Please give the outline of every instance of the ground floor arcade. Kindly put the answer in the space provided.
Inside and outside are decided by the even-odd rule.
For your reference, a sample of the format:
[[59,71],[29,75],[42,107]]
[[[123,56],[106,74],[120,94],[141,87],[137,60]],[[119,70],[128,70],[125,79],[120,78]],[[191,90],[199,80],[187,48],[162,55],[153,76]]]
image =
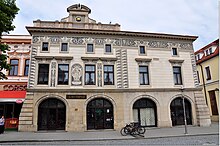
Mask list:
[[145,127],[170,127],[184,124],[183,103],[184,100],[186,114],[187,124],[191,125],[210,126],[210,120],[207,106],[204,99],[201,95],[199,91],[186,90],[183,94],[178,90],[169,90],[169,92],[162,90],[144,92],[141,90],[134,90],[135,92],[128,90],[105,90],[105,92],[100,92],[100,90],[84,90],[84,92],[69,90],[61,90],[57,92],[54,90],[36,90],[27,92],[27,96],[23,105],[19,120],[19,130],[22,131],[58,130],[73,131],[100,130],[101,129],[111,129],[118,130],[127,123],[132,122],[138,122]]

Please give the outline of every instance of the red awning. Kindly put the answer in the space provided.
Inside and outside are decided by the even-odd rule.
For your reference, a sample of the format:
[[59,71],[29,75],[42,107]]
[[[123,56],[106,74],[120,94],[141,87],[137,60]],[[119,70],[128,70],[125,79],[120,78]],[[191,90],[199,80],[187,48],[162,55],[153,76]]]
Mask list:
[[0,102],[13,102],[20,103],[24,102],[26,94],[26,91],[0,91]]

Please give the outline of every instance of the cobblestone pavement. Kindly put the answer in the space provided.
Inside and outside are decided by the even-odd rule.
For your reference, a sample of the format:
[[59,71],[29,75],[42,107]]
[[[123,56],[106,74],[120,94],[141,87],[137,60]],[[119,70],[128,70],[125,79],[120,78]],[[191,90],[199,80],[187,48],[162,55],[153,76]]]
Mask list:
[[105,146],[112,145],[116,146],[119,145],[124,145],[128,146],[130,145],[134,146],[139,145],[182,145],[201,145],[199,146],[208,145],[219,145],[219,135],[202,135],[200,136],[184,136],[174,137],[154,138],[140,138],[136,139],[120,140],[121,139],[115,140],[102,140],[82,141],[60,141],[40,142],[17,142],[1,143],[0,145],[6,145],[4,144],[11,145],[56,145],[91,145],[107,145]]
[[[207,145],[218,144],[219,127],[219,123],[212,123],[211,127],[202,127],[189,125],[187,128],[188,134],[185,134],[184,126],[177,126],[169,128],[160,128],[156,127],[152,128],[147,128],[147,130],[143,137],[134,137],[130,135],[126,136],[121,136],[120,131],[110,130],[97,130],[81,132],[74,132],[56,131],[20,132],[13,132],[7,131],[3,134],[0,134],[0,145],[8,143],[9,144],[33,144],[37,143],[42,144],[46,143],[46,145],[51,144],[71,144],[79,141],[83,145],[89,144],[98,145],[102,144],[104,145],[108,144],[112,144],[116,141],[115,145],[121,145],[125,143],[127,145],[136,145],[135,141],[138,139],[139,144],[143,144],[157,142],[168,145],[177,142],[178,145],[188,143],[186,142],[191,142],[195,144],[202,145]],[[172,141],[174,139],[177,141]],[[178,141],[178,139],[181,140],[182,141]]]

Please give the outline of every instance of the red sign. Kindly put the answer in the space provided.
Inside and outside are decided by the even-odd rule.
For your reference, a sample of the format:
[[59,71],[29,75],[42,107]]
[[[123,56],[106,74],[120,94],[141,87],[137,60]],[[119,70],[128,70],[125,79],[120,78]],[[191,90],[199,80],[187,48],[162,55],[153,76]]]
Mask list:
[[20,100],[16,100],[17,105],[18,104],[20,104],[24,101]]

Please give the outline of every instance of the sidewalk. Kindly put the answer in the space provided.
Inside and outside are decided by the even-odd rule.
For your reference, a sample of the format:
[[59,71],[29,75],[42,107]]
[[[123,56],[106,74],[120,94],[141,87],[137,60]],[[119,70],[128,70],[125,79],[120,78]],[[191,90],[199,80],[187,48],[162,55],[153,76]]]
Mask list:
[[[12,142],[27,141],[25,142],[34,141],[83,141],[88,140],[86,141],[93,140],[107,140],[128,139],[132,139],[136,137],[130,136],[131,135],[125,136],[121,136],[120,131],[110,130],[99,130],[97,131],[75,132],[54,131],[50,132],[15,132],[7,131],[3,134],[0,134],[0,143],[7,142]],[[181,126],[169,128],[147,128],[144,138],[154,138],[180,136],[200,135],[219,134],[219,123],[211,123],[213,124],[209,127],[187,126],[188,134],[184,134],[185,131],[184,126]],[[143,138],[143,137],[139,137],[139,138]]]

